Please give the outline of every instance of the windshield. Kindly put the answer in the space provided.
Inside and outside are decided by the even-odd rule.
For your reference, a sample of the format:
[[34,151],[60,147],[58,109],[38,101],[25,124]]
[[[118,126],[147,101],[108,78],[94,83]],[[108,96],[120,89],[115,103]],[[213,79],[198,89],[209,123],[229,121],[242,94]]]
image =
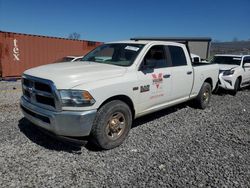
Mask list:
[[240,65],[241,63],[241,57],[227,56],[216,56],[212,59],[211,63],[223,64],[236,65]]
[[109,64],[121,66],[128,66],[132,65],[135,59],[143,47],[145,45],[141,44],[137,44],[121,43],[114,43],[112,44],[105,44],[98,47],[83,57],[83,61],[93,61],[93,62]]

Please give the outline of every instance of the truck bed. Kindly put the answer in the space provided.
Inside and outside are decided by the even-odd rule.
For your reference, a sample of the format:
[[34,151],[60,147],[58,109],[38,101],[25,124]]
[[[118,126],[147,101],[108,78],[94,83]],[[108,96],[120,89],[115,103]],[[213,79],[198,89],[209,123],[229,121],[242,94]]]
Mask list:
[[192,92],[193,95],[197,95],[199,92],[201,87],[205,80],[203,79],[207,78],[211,79],[212,83],[212,90],[214,90],[218,80],[219,70],[218,66],[217,64],[205,63],[196,63],[196,65],[193,65],[194,75],[194,83],[193,87]]

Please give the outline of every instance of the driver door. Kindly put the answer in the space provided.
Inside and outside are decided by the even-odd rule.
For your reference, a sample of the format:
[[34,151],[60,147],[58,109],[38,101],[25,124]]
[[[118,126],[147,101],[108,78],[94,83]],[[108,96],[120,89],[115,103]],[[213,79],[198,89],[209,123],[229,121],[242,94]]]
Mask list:
[[137,97],[139,102],[139,113],[146,113],[152,110],[152,111],[162,106],[167,103],[171,99],[172,83],[171,70],[171,66],[169,58],[166,54],[165,46],[161,45],[155,45],[149,49],[145,56],[143,61],[137,74],[139,86],[139,93]]

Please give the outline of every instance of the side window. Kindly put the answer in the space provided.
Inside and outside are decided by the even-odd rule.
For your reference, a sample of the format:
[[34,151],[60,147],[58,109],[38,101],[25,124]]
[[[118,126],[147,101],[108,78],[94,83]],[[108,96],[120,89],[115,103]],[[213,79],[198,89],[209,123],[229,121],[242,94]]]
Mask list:
[[182,66],[187,65],[186,57],[182,48],[178,46],[168,46],[171,56],[172,64],[172,66]]
[[167,59],[166,56],[165,51],[165,47],[161,45],[157,45],[152,47],[151,48],[147,53],[144,58],[144,62],[143,62],[145,66],[156,68],[161,68],[168,67]]
[[250,57],[245,57],[243,61],[243,63],[250,63]]

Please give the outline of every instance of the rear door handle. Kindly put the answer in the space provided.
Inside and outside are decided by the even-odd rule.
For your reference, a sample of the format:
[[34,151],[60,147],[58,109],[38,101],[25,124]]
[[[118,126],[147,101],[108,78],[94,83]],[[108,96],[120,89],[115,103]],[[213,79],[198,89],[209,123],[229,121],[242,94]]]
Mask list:
[[187,73],[188,75],[192,74],[192,71],[188,71]]
[[163,75],[163,78],[170,78],[171,75],[170,74],[167,74]]

